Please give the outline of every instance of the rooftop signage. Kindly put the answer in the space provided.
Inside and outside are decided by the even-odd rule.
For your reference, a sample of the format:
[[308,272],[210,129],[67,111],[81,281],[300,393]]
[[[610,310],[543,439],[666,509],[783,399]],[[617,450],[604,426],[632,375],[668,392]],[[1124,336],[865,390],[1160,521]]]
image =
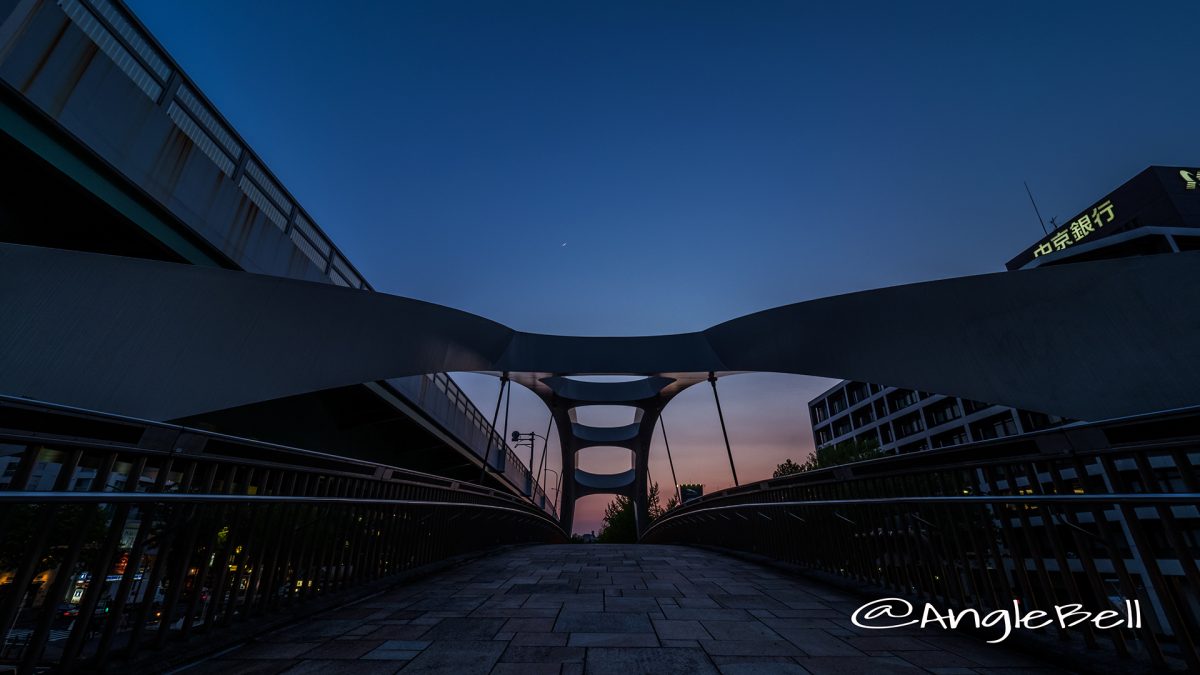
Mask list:
[[1006,264],[1008,270],[1018,269],[1036,258],[1142,226],[1189,227],[1200,227],[1200,190],[1196,187],[1200,178],[1200,169],[1153,166],[1143,171],[1055,229],[1020,253]]
[[1180,169],[1179,174],[1183,181],[1187,190],[1196,190],[1198,181],[1200,176],[1200,169],[1190,171],[1185,169]]

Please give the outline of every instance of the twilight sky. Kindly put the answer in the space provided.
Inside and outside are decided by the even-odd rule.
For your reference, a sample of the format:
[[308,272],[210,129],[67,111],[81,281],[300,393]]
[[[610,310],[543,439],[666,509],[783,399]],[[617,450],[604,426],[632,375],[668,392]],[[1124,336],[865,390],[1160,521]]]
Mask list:
[[[1200,9],[1195,3],[952,3],[909,10],[900,3],[854,3],[846,7],[760,2],[289,2],[127,0],[130,6],[378,290],[473,311],[521,330],[566,334],[650,334],[697,330],[742,314],[795,301],[902,283],[993,271],[1042,234],[1021,182],[1028,179],[1045,217],[1069,217],[1149,164],[1194,165],[1200,161],[1200,57],[1194,44]],[[786,457],[801,459],[812,450],[805,403],[831,381],[783,375],[742,375],[719,385],[741,480],[761,479]],[[685,391],[664,413],[679,480],[718,489],[732,483],[708,386]],[[509,427],[544,432],[549,414],[527,391],[516,390]],[[581,452],[581,468],[606,472],[629,468],[627,451],[597,449]],[[459,380],[489,414],[499,385],[491,377],[464,375]],[[580,500],[575,530],[597,530],[606,496]],[[665,486],[671,483],[660,436],[651,454],[651,476]],[[591,423],[623,423],[603,410]]]

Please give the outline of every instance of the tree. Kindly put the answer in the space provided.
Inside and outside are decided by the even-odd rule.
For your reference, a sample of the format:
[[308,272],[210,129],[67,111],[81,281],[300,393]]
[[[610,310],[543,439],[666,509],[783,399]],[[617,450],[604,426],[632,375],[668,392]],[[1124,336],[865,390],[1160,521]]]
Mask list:
[[773,478],[776,478],[801,472],[804,468],[789,458],[788,458],[782,463],[778,464],[773,474]]
[[802,467],[803,471],[817,470],[883,456],[876,441],[872,440],[861,441],[857,439],[850,439],[833,445],[818,449]]
[[[601,530],[597,537],[597,543],[634,543],[638,540],[633,501],[626,496],[618,496],[606,507]],[[659,485],[655,482],[650,485],[648,498],[649,524],[656,520],[669,510],[677,506],[677,501],[673,496],[663,508],[659,501]]]

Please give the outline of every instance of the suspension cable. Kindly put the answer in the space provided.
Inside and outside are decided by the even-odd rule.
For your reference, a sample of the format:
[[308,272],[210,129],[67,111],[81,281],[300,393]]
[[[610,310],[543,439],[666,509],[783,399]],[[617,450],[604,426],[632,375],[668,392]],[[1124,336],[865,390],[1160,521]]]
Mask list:
[[546,432],[543,438],[544,441],[543,452],[539,467],[534,476],[538,476],[538,483],[543,492],[543,498],[546,494],[545,477],[546,458],[548,450],[549,436],[554,420],[553,412],[548,423]]
[[509,423],[509,412],[511,404],[511,384],[509,384],[505,398],[505,414],[503,428],[503,433],[500,438],[501,442],[502,456],[502,464],[507,467],[509,443],[508,429]]
[[491,424],[483,462],[480,473],[479,484],[483,484],[489,468],[490,453],[496,432],[495,427],[497,421],[501,403],[508,381],[508,373],[504,372],[500,380],[501,384]]
[[681,493],[678,481],[675,472],[673,461],[665,428],[665,423],[660,409],[659,418],[658,418],[663,437],[672,477],[679,505],[682,505]]
[[714,373],[710,371],[708,380],[712,387],[713,393],[717,408],[722,432],[728,456],[735,487],[739,485],[725,422],[717,389],[717,379]]

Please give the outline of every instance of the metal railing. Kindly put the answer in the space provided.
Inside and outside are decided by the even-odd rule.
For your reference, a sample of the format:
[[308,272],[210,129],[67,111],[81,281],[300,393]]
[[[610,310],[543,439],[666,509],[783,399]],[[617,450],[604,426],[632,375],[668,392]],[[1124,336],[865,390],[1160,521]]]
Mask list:
[[566,541],[558,523],[523,499],[481,487],[388,466],[186,428],[4,399],[0,406],[0,662],[18,664],[24,673],[40,666],[99,669],[199,634],[217,631],[258,616],[301,607],[331,593],[464,554],[504,544]]
[[[491,421],[487,419],[456,382],[446,372],[422,376],[392,379],[387,382],[431,416],[481,460],[487,454],[490,467],[506,480],[519,493],[525,493],[534,502],[553,515],[557,515],[557,507],[547,498],[543,486],[531,478],[531,472],[501,433],[492,428]],[[488,452],[489,436],[491,448]]]
[[1065,428],[1023,436],[868,461],[793,475],[715,493],[669,512],[647,529],[642,541],[709,545],[757,554],[837,576],[887,595],[907,597],[949,609],[1012,610],[1014,601],[1026,610],[1052,611],[1054,607],[1078,603],[1090,611],[1121,610],[1126,600],[1139,602],[1144,620],[1137,629],[1100,630],[1088,623],[1058,631],[1060,638],[1089,650],[1108,650],[1158,670],[1172,668],[1200,669],[1200,411],[1196,409]]

